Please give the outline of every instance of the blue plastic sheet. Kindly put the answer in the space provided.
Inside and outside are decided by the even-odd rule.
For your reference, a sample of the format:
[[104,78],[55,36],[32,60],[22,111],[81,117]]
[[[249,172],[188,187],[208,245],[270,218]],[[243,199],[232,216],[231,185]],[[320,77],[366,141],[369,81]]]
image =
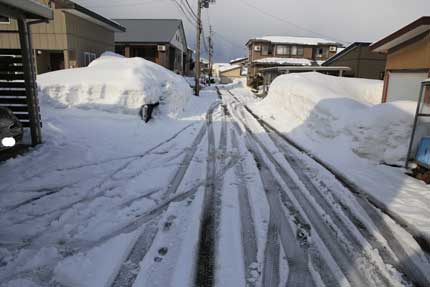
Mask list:
[[430,137],[424,137],[423,139],[422,137],[420,144],[419,144],[417,153],[416,160],[418,164],[428,168],[430,168]]

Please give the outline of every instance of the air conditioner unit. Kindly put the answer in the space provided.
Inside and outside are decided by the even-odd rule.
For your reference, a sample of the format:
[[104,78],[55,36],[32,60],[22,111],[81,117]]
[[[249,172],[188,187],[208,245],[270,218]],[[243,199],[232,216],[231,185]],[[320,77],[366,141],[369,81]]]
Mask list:
[[162,52],[166,52],[166,46],[164,45],[158,45],[157,50],[158,48],[158,51]]
[[335,46],[331,46],[329,49],[330,52],[336,52],[337,51],[337,47]]
[[254,47],[254,51],[259,52],[260,52],[262,48],[260,47],[262,46],[258,45]]

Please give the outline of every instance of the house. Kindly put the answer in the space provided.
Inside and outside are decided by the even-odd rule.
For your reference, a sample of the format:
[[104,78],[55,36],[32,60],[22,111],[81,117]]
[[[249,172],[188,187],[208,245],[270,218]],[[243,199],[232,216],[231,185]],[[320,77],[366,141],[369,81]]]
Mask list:
[[251,85],[261,69],[280,66],[319,66],[324,61],[336,54],[339,44],[333,41],[317,38],[296,37],[276,36],[267,36],[265,37],[252,39],[248,41],[246,45],[249,49],[248,64],[248,85]]
[[417,101],[422,81],[430,77],[430,17],[428,16],[419,19],[384,38],[374,43],[370,47],[371,51],[383,54],[387,57],[384,82],[384,90],[382,98],[382,102],[401,100],[410,100]]
[[31,41],[30,28],[53,19],[53,11],[47,6],[37,2],[28,0],[0,0],[0,19],[5,23],[14,23],[16,31],[12,36],[17,36],[17,45],[19,45],[19,49],[0,49],[0,107],[7,108],[18,118],[25,129],[25,133],[29,130],[32,146],[42,143],[41,126],[41,121],[39,111],[35,70],[34,59],[34,55],[31,46]]
[[[32,44],[35,54],[37,74],[63,69],[87,66],[90,62],[102,53],[106,51],[114,51],[114,32],[122,32],[126,30],[117,23],[102,16],[70,0],[34,0],[46,5],[50,4],[54,12],[54,20],[48,23],[32,26]],[[18,28],[16,20],[7,21],[0,22],[0,49],[19,49],[19,38],[16,32]]]
[[242,67],[246,67],[248,63],[248,57],[241,57],[243,58],[238,58],[230,61],[230,64],[233,65],[240,65]]
[[385,74],[386,56],[382,54],[374,53],[370,51],[369,47],[371,43],[363,42],[355,42],[327,60],[321,66],[342,66],[351,67],[350,71],[347,72],[342,76],[351,77],[383,80]]
[[242,74],[242,66],[240,65],[232,65],[228,64],[226,65],[220,65],[217,70],[217,77],[218,77],[221,84],[227,84],[232,83],[234,79],[236,79],[241,78]]
[[117,22],[127,28],[127,33],[115,33],[115,48],[116,52],[127,57],[141,57],[158,64],[177,73],[188,75],[191,73],[192,61],[192,55],[188,47],[182,20],[176,19],[116,19]]

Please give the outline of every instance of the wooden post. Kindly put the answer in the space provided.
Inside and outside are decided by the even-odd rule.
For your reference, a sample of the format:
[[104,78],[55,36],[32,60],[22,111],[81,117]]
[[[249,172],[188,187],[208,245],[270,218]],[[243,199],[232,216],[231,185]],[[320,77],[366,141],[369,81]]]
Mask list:
[[41,129],[41,125],[38,102],[37,95],[37,87],[35,73],[35,67],[32,55],[32,51],[31,36],[28,24],[25,18],[22,16],[17,19],[19,30],[19,35],[23,62],[24,76],[26,91],[28,110],[30,122],[31,138],[33,146],[42,143]]

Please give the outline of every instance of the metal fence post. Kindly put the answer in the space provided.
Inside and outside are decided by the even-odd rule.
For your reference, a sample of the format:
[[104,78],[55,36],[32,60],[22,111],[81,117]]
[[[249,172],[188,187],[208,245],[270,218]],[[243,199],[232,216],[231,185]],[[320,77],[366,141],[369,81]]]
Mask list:
[[411,154],[415,136],[416,133],[416,129],[418,121],[420,110],[421,103],[424,89],[424,82],[421,86],[419,97],[418,99],[416,112],[413,126],[412,133],[410,141],[407,155],[405,165],[406,170],[409,166],[409,161]]

